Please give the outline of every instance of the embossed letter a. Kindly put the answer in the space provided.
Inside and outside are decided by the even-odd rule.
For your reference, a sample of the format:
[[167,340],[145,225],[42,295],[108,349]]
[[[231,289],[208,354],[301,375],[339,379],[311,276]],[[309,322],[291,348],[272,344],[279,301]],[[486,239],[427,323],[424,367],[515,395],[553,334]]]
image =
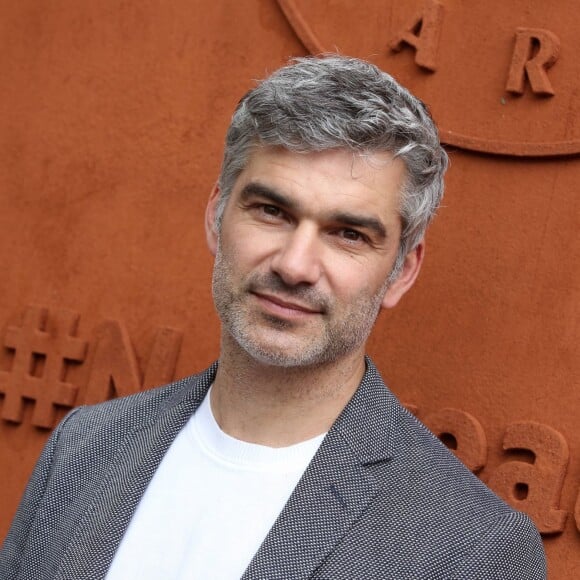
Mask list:
[[415,61],[417,65],[432,72],[436,71],[436,61],[437,53],[444,13],[443,5],[435,0],[429,0],[425,2],[423,10],[403,32],[399,34],[390,41],[389,46],[393,51],[398,52],[402,49],[405,44],[412,46],[416,50]]

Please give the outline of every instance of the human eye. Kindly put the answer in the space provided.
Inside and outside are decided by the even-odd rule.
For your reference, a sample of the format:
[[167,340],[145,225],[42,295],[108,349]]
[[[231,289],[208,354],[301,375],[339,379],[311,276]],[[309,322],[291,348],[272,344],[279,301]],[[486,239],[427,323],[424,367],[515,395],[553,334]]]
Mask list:
[[259,209],[262,214],[270,218],[280,218],[283,214],[282,210],[278,207],[274,205],[270,204],[259,204]]
[[259,222],[277,224],[288,220],[289,219],[284,209],[270,202],[257,201],[257,202],[251,204],[248,209],[253,216],[253,218]]
[[344,228],[337,231],[341,240],[350,245],[360,245],[368,243],[369,240],[367,236],[361,232],[355,229],[349,228]]

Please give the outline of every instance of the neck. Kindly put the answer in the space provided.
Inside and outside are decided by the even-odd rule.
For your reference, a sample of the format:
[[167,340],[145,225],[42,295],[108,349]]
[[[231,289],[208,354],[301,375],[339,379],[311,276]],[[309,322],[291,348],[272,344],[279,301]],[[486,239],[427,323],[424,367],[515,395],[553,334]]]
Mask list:
[[229,336],[222,336],[221,353],[217,374],[212,389],[211,405],[213,413],[221,429],[232,437],[253,443],[275,447],[287,446],[309,439],[327,431],[355,392],[364,373],[365,367],[363,350],[324,365],[304,367],[280,367],[261,363],[252,358]]

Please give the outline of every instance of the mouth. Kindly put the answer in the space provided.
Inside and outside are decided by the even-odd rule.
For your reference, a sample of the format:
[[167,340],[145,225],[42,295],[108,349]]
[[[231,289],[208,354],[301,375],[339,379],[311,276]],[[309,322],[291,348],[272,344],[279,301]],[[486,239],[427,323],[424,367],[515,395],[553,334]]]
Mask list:
[[318,307],[309,305],[291,300],[287,300],[275,295],[268,294],[257,292],[251,292],[263,306],[269,311],[274,314],[281,315],[287,317],[299,317],[317,315],[323,314],[323,311]]

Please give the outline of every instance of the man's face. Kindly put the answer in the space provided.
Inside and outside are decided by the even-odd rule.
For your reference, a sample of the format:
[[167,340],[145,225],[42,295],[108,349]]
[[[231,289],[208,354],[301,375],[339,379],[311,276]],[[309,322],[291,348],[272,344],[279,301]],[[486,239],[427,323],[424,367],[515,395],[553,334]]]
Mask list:
[[393,306],[405,290],[397,291],[398,281],[389,286],[388,279],[395,260],[400,238],[399,195],[405,176],[403,163],[387,154],[376,154],[363,157],[341,150],[300,154],[277,148],[256,149],[236,183],[225,207],[219,235],[212,224],[217,196],[213,196],[208,207],[208,241],[216,256],[213,279],[214,300],[224,328],[245,351],[262,363],[283,366],[302,366],[323,364],[353,353],[361,353],[381,306]]

